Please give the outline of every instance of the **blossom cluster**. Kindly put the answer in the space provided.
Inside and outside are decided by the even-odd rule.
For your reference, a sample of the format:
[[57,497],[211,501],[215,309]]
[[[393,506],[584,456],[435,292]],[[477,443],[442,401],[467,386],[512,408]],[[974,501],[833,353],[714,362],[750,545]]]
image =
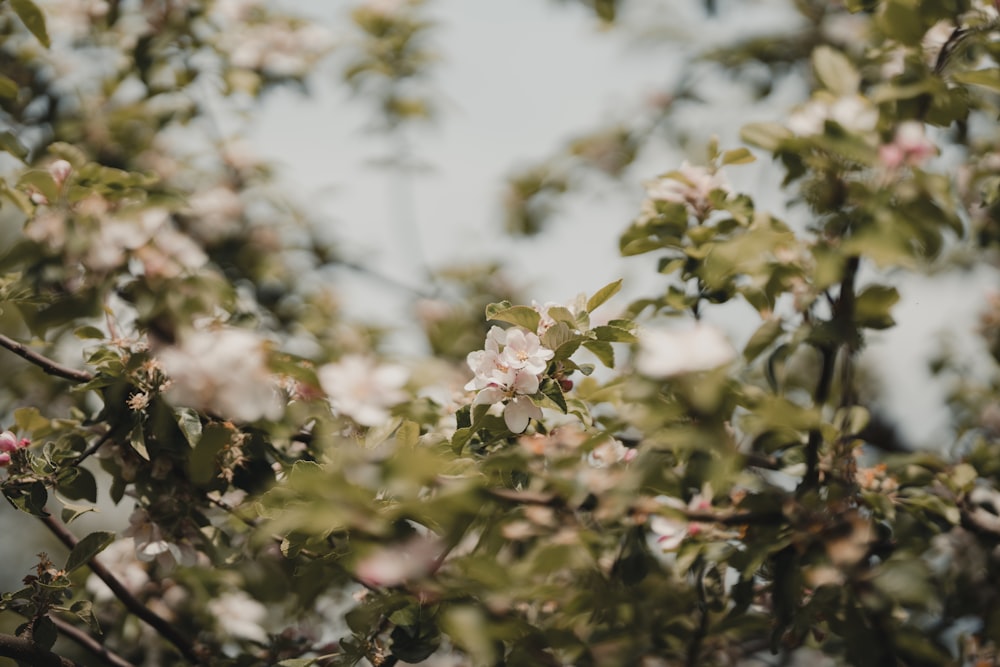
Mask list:
[[464,388],[478,392],[474,401],[474,405],[503,403],[503,420],[513,433],[522,433],[527,427],[530,419],[541,419],[541,409],[529,397],[539,392],[540,383],[554,352],[543,345],[537,334],[518,327],[505,330],[495,325],[488,333],[484,349],[468,353],[467,362],[475,377]]
[[709,167],[692,165],[685,161],[678,170],[666,174],[645,184],[647,198],[643,208],[643,218],[650,219],[656,215],[655,207],[657,202],[675,203],[684,205],[690,214],[703,221],[712,210],[711,194],[717,190],[727,195],[731,190],[729,183],[723,173]]
[[8,430],[0,433],[0,467],[9,465],[11,461],[11,453],[19,449],[26,447],[30,444],[30,440],[23,438],[19,440],[14,433]]

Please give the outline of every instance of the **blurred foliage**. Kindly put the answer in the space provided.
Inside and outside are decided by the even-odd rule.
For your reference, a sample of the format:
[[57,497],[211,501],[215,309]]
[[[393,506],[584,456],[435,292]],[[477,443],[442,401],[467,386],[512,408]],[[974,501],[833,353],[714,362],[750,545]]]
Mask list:
[[[735,665],[766,654],[863,666],[992,664],[1000,641],[1000,398],[1000,316],[995,298],[984,306],[976,366],[943,352],[931,369],[949,384],[955,439],[929,452],[904,451],[870,408],[878,393],[857,361],[871,332],[894,327],[902,271],[996,266],[997,174],[998,15],[994,2],[791,2],[796,26],[692,54],[680,83],[630,118],[572,139],[556,154],[509,177],[508,231],[533,236],[555,221],[559,197],[591,187],[594,177],[633,181],[635,166],[658,142],[684,139],[671,114],[697,103],[700,71],[728,82],[747,78],[765,101],[783,76],[805,76],[810,95],[786,115],[742,127],[743,148],[710,142],[702,157],[645,180],[645,195],[618,248],[661,276],[658,289],[618,306],[621,280],[566,303],[527,303],[500,264],[442,268],[398,321],[420,325],[432,355],[402,362],[385,355],[380,329],[345,317],[323,267],[342,265],[376,276],[320,236],[309,208],[283,196],[272,169],[216,127],[209,105],[251,109],[278,86],[309,90],[310,73],[335,43],[322,27],[251,0],[141,2],[12,0],[0,6],[0,148],[6,155],[0,176],[0,346],[23,359],[0,379],[0,489],[10,506],[46,526],[65,547],[66,557],[42,555],[19,589],[0,594],[0,610],[24,618],[0,643],[0,654],[27,664],[59,664],[51,649],[97,664],[252,666],[439,664],[508,665]],[[392,135],[435,114],[426,83],[435,59],[428,2],[371,0],[353,8],[344,82],[377,109],[375,129]],[[782,174],[790,206],[778,215],[730,185],[729,175],[766,161]],[[758,322],[740,351],[708,321],[721,304],[742,304]],[[66,529],[106,500],[132,510],[128,524],[76,537]],[[629,3],[584,2],[609,29],[617,29]],[[735,11],[733,3],[708,3],[707,14]]]

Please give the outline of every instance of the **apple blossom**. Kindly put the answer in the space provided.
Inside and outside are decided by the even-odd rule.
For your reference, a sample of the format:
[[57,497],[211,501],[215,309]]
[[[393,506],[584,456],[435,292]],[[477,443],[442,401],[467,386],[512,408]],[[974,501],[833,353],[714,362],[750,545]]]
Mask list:
[[475,375],[464,388],[478,391],[474,405],[503,403],[503,414],[506,425],[512,432],[519,433],[524,432],[531,418],[538,419],[542,416],[541,410],[527,397],[539,391],[541,376],[546,370],[548,361],[554,356],[554,352],[543,346],[538,336],[519,327],[515,327],[505,331],[495,326],[488,333],[484,349],[469,353],[466,362]]
[[349,417],[362,426],[377,426],[390,417],[389,409],[405,400],[407,395],[403,388],[409,377],[409,372],[402,366],[391,364],[378,364],[373,358],[357,355],[347,355],[336,362],[324,365],[316,371],[321,387],[328,397],[334,412]]
[[285,409],[278,388],[277,378],[269,369],[266,342],[253,332],[229,327],[221,328],[193,331],[182,334],[178,344],[164,348],[156,355],[164,371],[170,378],[167,396],[177,404],[192,407],[241,421],[254,421],[262,418],[277,419]]
[[[652,540],[659,550],[666,552],[676,550],[687,538],[697,535],[706,528],[706,524],[694,521],[690,521],[685,518],[677,518],[657,515],[650,518],[649,525]],[[688,511],[705,511],[711,509],[711,489],[706,487],[703,491],[696,493],[686,505],[680,500],[666,496],[659,496],[655,499],[665,506]]]
[[642,374],[651,378],[662,379],[684,374],[712,370],[735,360],[735,350],[719,329],[709,324],[698,323],[693,326],[683,329],[656,327],[640,329],[638,336],[638,352],[636,360],[636,368]]
[[430,574],[436,563],[441,556],[443,548],[440,542],[432,536],[417,536],[403,544],[381,548],[364,557],[356,566],[355,573],[361,581],[370,586],[389,587],[398,585]]
[[726,194],[730,192],[729,183],[722,172],[703,166],[694,166],[685,161],[678,170],[666,174],[646,184],[646,193],[649,200],[683,204],[689,212],[699,218],[704,218],[711,210],[710,194],[715,191],[720,191]]
[[[104,549],[98,557],[101,564],[132,594],[136,594],[150,581],[145,563],[138,559],[135,542],[132,538],[127,537],[116,541]],[[107,602],[115,599],[115,594],[96,574],[89,574],[85,584],[87,591],[91,593],[97,601]]]
[[874,130],[878,120],[878,110],[865,98],[859,95],[849,95],[831,99],[827,96],[817,95],[788,116],[787,127],[799,136],[810,136],[824,133],[826,121],[832,121],[848,132],[866,133]]
[[263,644],[267,642],[268,634],[262,625],[267,617],[267,608],[244,591],[237,590],[224,592],[213,598],[208,603],[208,610],[215,617],[218,628],[225,634],[236,639],[244,639]]
[[141,561],[148,562],[156,561],[160,566],[168,570],[172,569],[178,565],[190,567],[197,563],[198,557],[197,549],[185,538],[168,540],[159,526],[155,523],[144,509],[137,506],[129,518],[129,526],[122,532],[122,536],[133,538],[136,557]]
[[920,167],[932,156],[936,154],[937,150],[933,142],[926,137],[923,123],[916,121],[903,121],[896,130],[893,141],[879,147],[879,159],[882,164],[889,169],[896,169],[902,166]]

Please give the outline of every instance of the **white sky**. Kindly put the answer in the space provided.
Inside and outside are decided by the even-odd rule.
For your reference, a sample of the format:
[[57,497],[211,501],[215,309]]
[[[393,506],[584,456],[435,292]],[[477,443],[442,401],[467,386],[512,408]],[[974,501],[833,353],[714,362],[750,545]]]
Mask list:
[[[676,167],[685,156],[665,148],[636,167],[625,186],[595,180],[593,191],[567,200],[560,215],[546,232],[532,239],[511,239],[502,234],[501,188],[505,175],[550,154],[571,137],[636,112],[650,92],[667,89],[678,75],[679,48],[643,48],[627,42],[627,31],[602,32],[591,15],[578,8],[544,0],[438,0],[432,4],[441,26],[436,39],[442,56],[434,81],[443,112],[437,125],[419,133],[415,153],[430,169],[415,179],[412,215],[416,219],[422,252],[433,266],[462,260],[503,259],[538,302],[568,300],[581,291],[591,292],[608,282],[624,276],[627,296],[652,295],[663,285],[651,256],[623,259],[617,256],[617,239],[641,202],[641,180]],[[254,144],[266,155],[283,164],[292,186],[331,217],[336,236],[354,259],[410,283],[418,277],[408,239],[401,239],[393,219],[400,209],[388,174],[368,164],[386,150],[377,137],[364,133],[367,109],[363,101],[349,99],[342,86],[330,84],[306,100],[294,93],[278,93],[253,125]],[[988,285],[997,283],[994,272],[981,271],[972,278],[895,280],[904,296],[895,313],[900,327],[871,335],[865,357],[886,384],[886,404],[911,442],[929,445],[947,436],[942,387],[931,386],[925,360],[948,330],[957,337],[959,351],[977,345],[970,333]],[[661,19],[682,38],[695,34],[719,41],[782,25],[781,2],[770,0],[722,3],[720,16],[706,24],[697,0],[649,0],[644,8],[661,7],[660,12],[631,18],[650,32]],[[738,127],[746,122],[775,116],[801,100],[806,89],[791,79],[779,85],[774,107],[758,107],[735,87],[709,91],[713,104],[694,113],[679,113],[676,120],[702,139],[718,134],[725,148],[737,145]],[[366,280],[342,273],[338,278],[348,311],[392,323],[408,311],[406,298]],[[735,187],[751,191],[760,206],[781,213],[782,196],[774,189],[776,172],[763,166],[730,170]],[[723,312],[717,321],[738,340],[746,337],[757,323],[739,307]],[[294,6],[343,27],[344,5],[320,0],[299,0]],[[404,336],[398,345],[413,350]]]

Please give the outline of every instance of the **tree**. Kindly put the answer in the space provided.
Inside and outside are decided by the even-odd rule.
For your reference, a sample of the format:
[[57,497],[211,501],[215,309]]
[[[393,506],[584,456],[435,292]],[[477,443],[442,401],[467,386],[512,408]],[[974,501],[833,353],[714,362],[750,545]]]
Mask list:
[[[530,302],[512,293],[500,267],[441,268],[413,291],[432,355],[419,361],[388,358],[378,329],[343,317],[330,290],[300,278],[335,263],[370,272],[323,241],[300,208],[279,195],[271,171],[219,135],[208,102],[249,108],[279,85],[307,87],[309,70],[333,45],[322,28],[250,0],[108,2],[11,0],[0,6],[3,176],[0,346],[23,360],[1,379],[0,488],[12,508],[35,518],[65,549],[42,555],[21,588],[0,596],[0,610],[20,619],[0,640],[0,655],[26,665],[383,665],[443,661],[477,665],[727,665],[778,657],[858,665],[992,665],[1000,638],[1000,544],[999,305],[985,303],[978,377],[943,353],[934,370],[952,381],[955,440],[933,451],[908,451],[871,415],[872,393],[859,357],[870,331],[891,328],[901,272],[995,266],[998,241],[998,7],[981,1],[794,2],[795,26],[693,55],[679,86],[643,121],[598,130],[510,180],[508,231],[531,236],[552,223],[557,198],[587,185],[582,173],[633,180],[633,165],[679,109],[697,103],[705,79],[748,81],[765,100],[781,77],[804,77],[811,94],[789,113],[742,127],[743,148],[710,142],[699,165],[686,162],[652,179],[618,249],[662,275],[660,291],[613,310],[621,280],[565,304]],[[432,62],[432,25],[420,0],[368,1],[350,13],[358,37],[343,79],[377,110],[375,127],[394,140],[399,176],[407,175],[410,127],[435,113],[423,83]],[[754,162],[781,171],[790,206],[770,213],[730,185],[729,175]],[[756,329],[739,351],[711,322],[714,309],[741,303]],[[116,529],[74,534],[78,519],[105,498],[131,513]],[[610,28],[629,3],[584,2]],[[709,1],[708,13],[736,11]]]

